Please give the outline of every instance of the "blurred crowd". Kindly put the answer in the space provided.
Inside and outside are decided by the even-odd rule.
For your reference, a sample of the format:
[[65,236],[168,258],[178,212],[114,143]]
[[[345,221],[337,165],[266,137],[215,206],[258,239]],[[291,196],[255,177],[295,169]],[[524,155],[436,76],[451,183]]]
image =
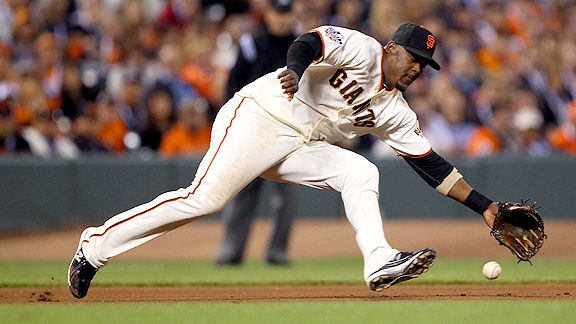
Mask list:
[[[165,157],[203,154],[208,147],[211,121],[224,100],[228,72],[234,63],[240,36],[259,27],[267,0],[222,1],[179,0],[0,0],[0,155],[25,153],[43,157],[73,158],[92,153],[157,153]],[[404,94],[419,117],[422,130],[437,151],[445,155],[478,157],[511,154],[542,156],[558,153],[576,154],[576,2],[568,0],[410,0],[295,0],[293,12],[298,22],[296,33],[302,33],[318,25],[331,24],[360,30],[384,42],[401,22],[412,21],[424,25],[438,36],[438,46],[435,56],[442,66],[442,71],[427,70]],[[394,154],[381,143],[368,137],[345,145],[380,158]]]

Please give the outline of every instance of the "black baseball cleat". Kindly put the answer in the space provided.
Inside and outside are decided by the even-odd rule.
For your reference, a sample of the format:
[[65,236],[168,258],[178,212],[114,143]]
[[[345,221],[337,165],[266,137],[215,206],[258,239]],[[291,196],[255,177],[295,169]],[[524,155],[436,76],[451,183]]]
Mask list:
[[70,264],[68,271],[68,285],[71,292],[73,296],[79,299],[83,298],[87,295],[90,285],[91,281],[98,270],[98,269],[91,265],[85,257],[81,247],[76,253],[73,258]]
[[433,249],[425,248],[416,252],[399,252],[395,257],[369,276],[367,281],[371,290],[376,291],[380,291],[400,282],[416,278],[428,270],[431,266],[436,256],[436,252]]

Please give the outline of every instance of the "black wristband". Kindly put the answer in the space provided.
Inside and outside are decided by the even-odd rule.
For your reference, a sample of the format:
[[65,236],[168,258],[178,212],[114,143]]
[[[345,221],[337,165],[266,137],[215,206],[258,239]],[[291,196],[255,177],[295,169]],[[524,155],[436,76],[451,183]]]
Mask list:
[[473,189],[470,193],[466,199],[463,204],[477,213],[481,215],[488,209],[488,207],[493,201],[487,198],[475,190]]

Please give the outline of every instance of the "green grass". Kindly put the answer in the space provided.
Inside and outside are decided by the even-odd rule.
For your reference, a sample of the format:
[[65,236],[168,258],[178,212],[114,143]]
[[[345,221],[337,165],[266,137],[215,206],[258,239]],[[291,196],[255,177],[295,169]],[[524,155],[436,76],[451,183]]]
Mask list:
[[[393,301],[386,299],[381,301],[334,302],[252,303],[221,302],[209,303],[107,303],[49,304],[37,303],[26,305],[0,305],[0,323],[7,323],[196,323],[419,323],[569,323],[576,317],[576,300],[535,300],[415,301]],[[360,259],[326,259],[322,260],[296,260],[291,267],[271,267],[255,260],[237,268],[217,268],[208,261],[162,261],[144,262],[116,260],[97,274],[92,286],[121,286],[227,285],[310,284],[362,284],[362,265]],[[495,282],[503,284],[522,283],[563,283],[576,284],[576,260],[554,259],[536,259],[533,267],[526,263],[516,264],[510,257],[505,260],[497,260],[503,267],[502,276]],[[65,287],[68,262],[0,262],[0,287]],[[481,275],[482,266],[487,260],[478,259],[462,260],[439,258],[430,271],[417,280],[407,282],[402,285],[445,284],[475,284],[488,283]]]
[[454,302],[436,301],[411,301],[387,302],[305,303],[240,303],[186,304],[180,303],[114,304],[44,305],[0,305],[0,314],[2,323],[123,323],[272,323],[276,324],[287,323],[472,323],[568,323],[576,316],[576,302],[540,301],[523,301],[513,302],[491,301],[458,301]]
[[[319,284],[362,284],[362,262],[357,259],[326,259],[322,260],[296,260],[291,267],[271,267],[255,260],[235,268],[225,268],[215,267],[210,261],[123,261],[113,262],[99,272],[93,282],[93,286],[166,286],[189,285],[253,285],[284,284],[289,285],[300,284],[304,285]],[[510,258],[506,260],[496,260],[502,265],[503,273],[496,282],[503,284],[518,283],[565,283],[576,284],[576,260],[552,259],[537,259],[532,266],[527,263],[517,264]],[[67,262],[0,262],[0,287],[22,287],[29,286],[54,287],[66,285]],[[410,281],[405,284],[478,284],[488,282],[482,277],[481,268],[486,260],[472,259],[468,260],[444,259],[439,258],[435,263],[431,270],[416,281]]]

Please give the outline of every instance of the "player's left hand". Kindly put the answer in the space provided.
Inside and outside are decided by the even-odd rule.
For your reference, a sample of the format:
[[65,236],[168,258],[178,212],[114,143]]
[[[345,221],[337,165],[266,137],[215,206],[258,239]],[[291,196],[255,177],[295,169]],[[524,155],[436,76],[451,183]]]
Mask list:
[[493,202],[486,210],[482,215],[487,226],[491,229],[493,228],[495,218],[499,211],[497,202]]
[[297,73],[288,68],[279,73],[278,78],[282,86],[283,92],[288,95],[288,100],[291,101],[293,97],[294,93],[298,92],[298,86],[299,78]]
[[547,237],[544,231],[544,223],[538,212],[533,205],[529,205],[523,202],[519,203],[509,202],[500,202],[498,205],[498,212],[494,220],[491,233],[498,242],[512,251],[520,261],[528,261],[535,255],[542,246],[545,238]]

